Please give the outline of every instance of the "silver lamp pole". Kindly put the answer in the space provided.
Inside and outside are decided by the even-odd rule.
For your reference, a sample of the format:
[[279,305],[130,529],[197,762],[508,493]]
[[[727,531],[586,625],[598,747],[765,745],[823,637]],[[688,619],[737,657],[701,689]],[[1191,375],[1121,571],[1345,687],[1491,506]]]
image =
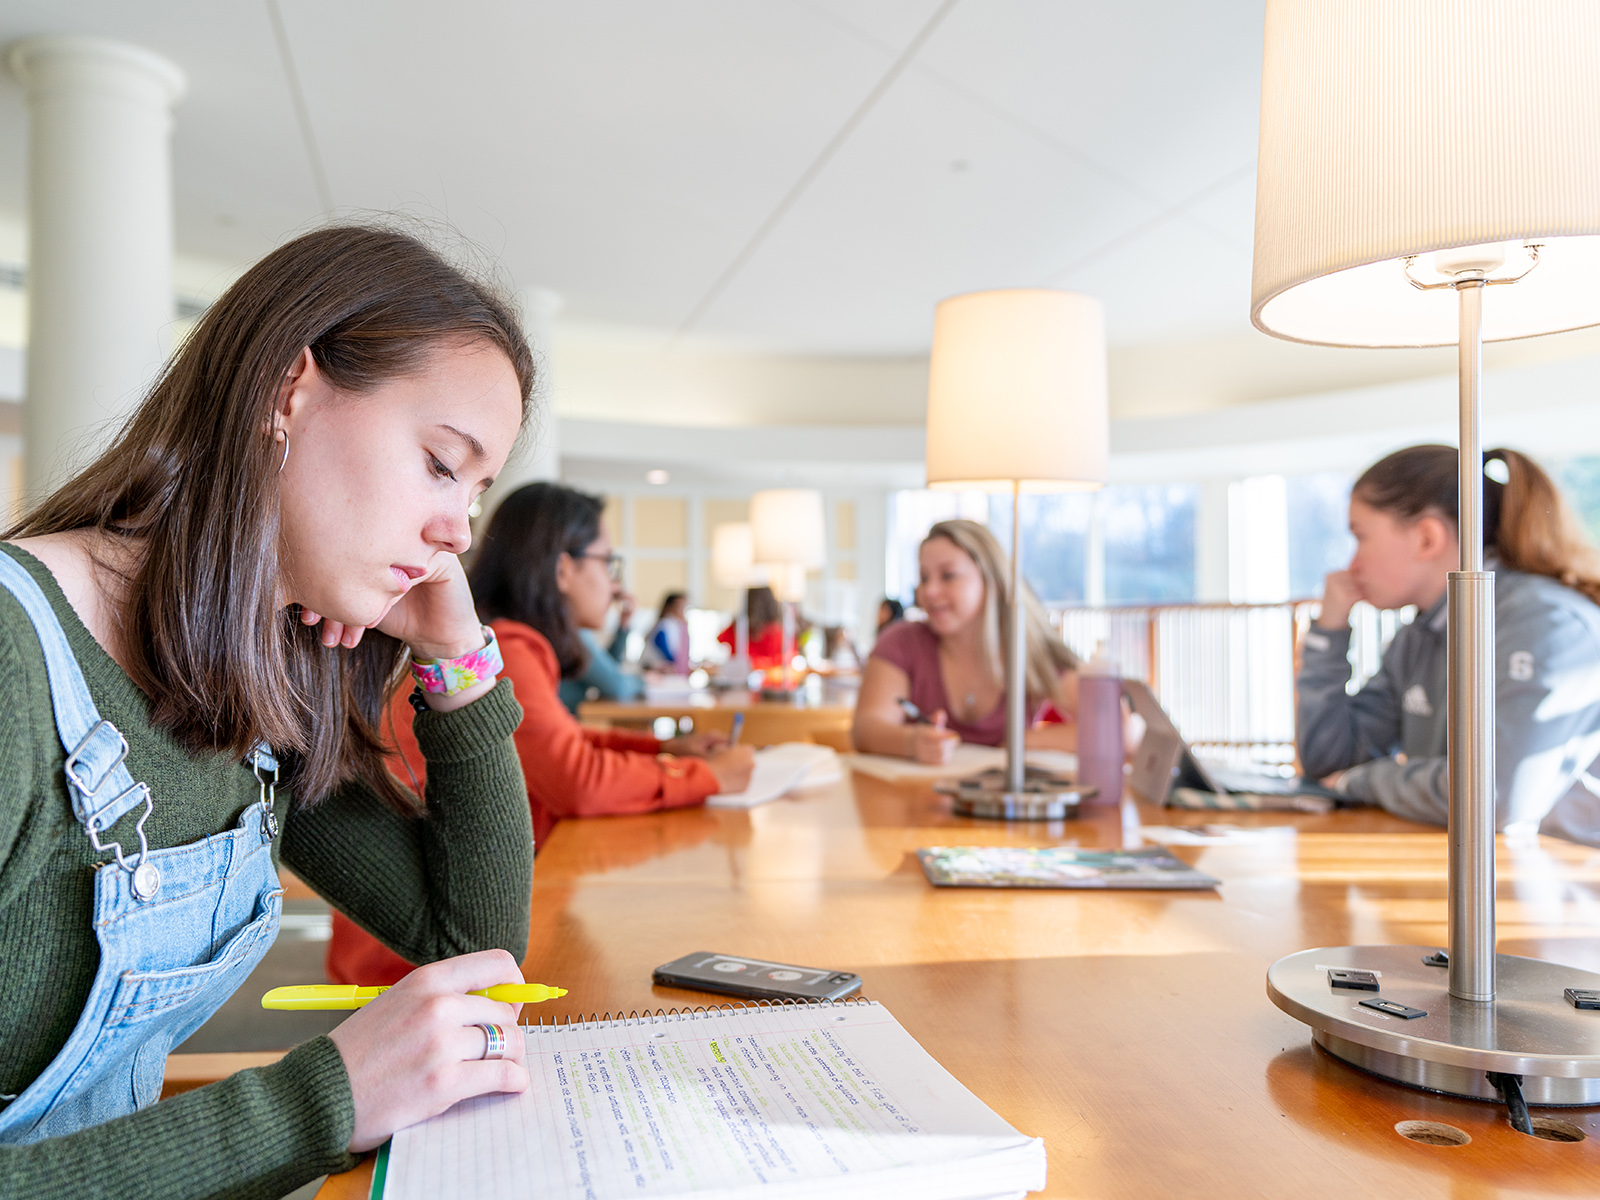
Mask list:
[[1006,760],[1002,771],[986,771],[972,778],[936,783],[935,790],[954,796],[952,811],[964,815],[1016,820],[1053,820],[1075,815],[1082,795],[1074,781],[1057,777],[1042,769],[1029,769],[1026,764],[1027,702],[1027,634],[1022,563],[1021,481],[1012,481],[1012,547],[1008,605],[1010,630],[1004,649],[1005,661]]
[[1482,307],[1485,284],[1483,274],[1456,282],[1459,306],[1459,402],[1458,529],[1461,569],[1448,575],[1448,763],[1450,798],[1448,833],[1451,888],[1449,912],[1449,991],[1454,998],[1484,1003],[1495,999],[1495,632],[1495,575],[1484,570],[1481,419]]
[[1013,481],[1012,490],[1013,508],[1010,589],[1010,634],[1005,648],[1008,659],[1006,703],[1006,745],[1005,792],[1021,795],[1026,789],[1026,669],[1027,657],[1025,611],[1023,596],[1022,548],[1020,504],[1020,483]]

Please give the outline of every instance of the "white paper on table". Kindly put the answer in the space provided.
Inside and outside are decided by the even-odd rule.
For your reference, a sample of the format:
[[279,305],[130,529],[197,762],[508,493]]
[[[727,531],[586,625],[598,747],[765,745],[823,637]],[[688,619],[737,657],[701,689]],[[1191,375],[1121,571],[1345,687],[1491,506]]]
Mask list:
[[830,747],[809,743],[782,743],[756,751],[754,768],[750,783],[744,791],[735,793],[718,793],[707,798],[707,806],[749,808],[778,798],[786,793],[839,781],[843,776],[835,753]]
[[710,695],[705,687],[695,688],[688,675],[682,675],[652,672],[645,676],[644,699],[648,702],[670,702],[684,699],[694,695],[704,694]]

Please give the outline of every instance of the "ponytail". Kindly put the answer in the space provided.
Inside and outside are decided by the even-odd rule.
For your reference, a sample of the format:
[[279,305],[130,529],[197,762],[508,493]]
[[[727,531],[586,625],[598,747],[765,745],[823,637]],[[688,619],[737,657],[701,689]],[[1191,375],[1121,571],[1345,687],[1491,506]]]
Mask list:
[[[1587,540],[1577,520],[1555,483],[1533,460],[1514,450],[1499,448],[1485,453],[1483,520],[1485,549],[1495,550],[1502,564],[1510,569],[1553,578],[1600,605],[1600,553]],[[1459,529],[1458,496],[1458,453],[1455,447],[1423,444],[1392,453],[1365,471],[1353,487],[1352,498],[1409,522],[1431,512],[1443,516]]]
[[1504,462],[1509,479],[1502,485],[1486,477],[1486,492],[1491,485],[1501,494],[1494,542],[1502,562],[1516,571],[1549,576],[1600,604],[1600,554],[1585,536],[1574,513],[1550,477],[1531,459],[1514,450],[1498,449],[1486,454],[1486,472],[1490,461]]

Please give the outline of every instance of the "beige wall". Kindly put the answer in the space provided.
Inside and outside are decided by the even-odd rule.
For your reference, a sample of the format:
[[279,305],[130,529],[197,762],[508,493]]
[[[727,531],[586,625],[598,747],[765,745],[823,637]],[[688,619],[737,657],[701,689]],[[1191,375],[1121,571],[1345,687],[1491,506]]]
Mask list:
[[656,609],[664,595],[671,591],[688,592],[688,574],[686,559],[658,558],[646,559],[640,558],[631,563],[632,589],[641,608]]

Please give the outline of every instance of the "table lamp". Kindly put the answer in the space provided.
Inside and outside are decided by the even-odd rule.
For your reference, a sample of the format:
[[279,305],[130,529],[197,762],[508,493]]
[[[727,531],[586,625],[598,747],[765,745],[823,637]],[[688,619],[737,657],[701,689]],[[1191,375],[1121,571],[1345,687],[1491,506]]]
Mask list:
[[[1482,545],[1481,344],[1600,324],[1600,5],[1590,0],[1550,0],[1534,5],[1472,0],[1425,4],[1378,0],[1268,0],[1266,20],[1252,303],[1252,322],[1272,336],[1316,344],[1375,347],[1459,344],[1460,569],[1448,578],[1449,948],[1348,946],[1311,950],[1279,960],[1268,972],[1268,994],[1279,1007],[1310,1026],[1323,1049],[1370,1072],[1425,1089],[1506,1102],[1518,1127],[1529,1133],[1525,1104],[1600,1103],[1600,1013],[1578,1011],[1566,990],[1600,991],[1600,974],[1495,952],[1495,577],[1485,570]],[[1369,971],[1377,992],[1350,990],[1329,969]]]
[[782,670],[779,685],[763,689],[766,698],[781,699],[793,698],[797,688],[792,671],[795,629],[794,606],[804,599],[807,571],[822,568],[826,563],[826,537],[823,497],[813,489],[769,489],[752,494],[750,505],[753,557],[757,570],[762,570],[783,610]]
[[748,639],[748,589],[766,583],[766,574],[755,567],[752,525],[747,522],[730,522],[717,525],[712,531],[712,577],[719,586],[737,591],[739,598],[735,620],[736,635],[734,653],[721,672],[725,679],[743,686],[747,684],[751,670]]
[[930,366],[926,459],[928,487],[1010,493],[1013,501],[1010,596],[1002,634],[1006,663],[1006,759],[1003,775],[960,782],[953,790],[957,812],[1012,819],[1053,819],[1075,812],[1078,795],[1069,782],[1026,769],[1026,631],[1020,499],[1023,493],[1097,489],[1104,484],[1108,455],[1108,408],[1103,307],[1098,300],[1083,295],[1044,289],[1008,289],[971,293],[946,299],[936,307]]

